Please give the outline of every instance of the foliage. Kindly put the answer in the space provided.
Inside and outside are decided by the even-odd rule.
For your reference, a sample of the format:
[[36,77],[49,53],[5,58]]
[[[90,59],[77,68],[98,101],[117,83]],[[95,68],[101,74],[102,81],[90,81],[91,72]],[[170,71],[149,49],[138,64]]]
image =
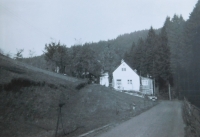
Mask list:
[[[174,87],[176,91],[176,96],[182,95],[186,96],[191,100],[195,102],[196,99],[199,98],[200,94],[199,92],[200,88],[200,66],[199,62],[200,58],[199,53],[200,55],[200,40],[199,42],[200,34],[200,1],[198,1],[188,20],[186,21],[180,16],[174,15],[174,16],[170,21],[169,17],[166,22],[167,22],[166,28],[168,39],[170,50],[170,65],[174,82]],[[195,104],[198,105],[200,104]]]
[[132,53],[134,53],[136,46],[135,42],[133,42],[131,47],[129,51],[125,52],[124,59],[129,65],[129,66],[133,67],[135,65],[132,63],[133,55]]
[[19,59],[23,58],[22,52],[23,54],[24,49],[17,49],[17,53],[15,55],[15,59]]
[[72,49],[71,58],[71,70],[72,74],[78,77],[85,77],[85,75],[87,72],[91,73],[95,75],[99,75],[100,71],[100,65],[97,60],[95,56],[94,51],[86,44],[82,46],[74,46],[70,49]]
[[167,83],[171,82],[173,81],[170,81],[171,76],[170,65],[170,50],[168,44],[167,32],[166,31],[165,26],[164,26],[159,34],[156,34],[156,33],[152,26],[149,30],[146,40],[140,39],[137,44],[136,46],[133,42],[132,49],[125,53],[125,59],[132,68],[137,70],[139,74],[139,75],[147,77],[155,78],[157,83],[159,87],[163,88],[165,87]]
[[88,83],[84,82],[79,84],[75,87],[77,90],[79,90],[85,87],[87,84]]
[[[161,31],[160,35],[159,36],[159,42],[157,52],[156,56],[157,55],[158,55],[156,59],[155,64],[156,67],[158,72],[157,74],[158,80],[161,80],[168,84],[168,83],[172,84],[171,74],[170,61],[170,47],[169,49],[167,34],[165,26],[164,26]],[[159,84],[161,84],[160,82]]]
[[74,46],[73,45],[70,49],[63,45],[60,45],[60,43],[56,44],[56,43],[45,44],[45,58],[49,63],[50,64],[55,67],[57,66],[60,68],[60,72],[62,73],[66,73],[73,76],[78,77],[83,77],[85,78],[87,73],[91,73],[97,76],[100,75],[100,68],[101,70],[100,64],[97,60],[93,50],[86,44],[82,46],[78,45]]
[[156,85],[166,90],[166,85],[170,83],[173,87],[177,96],[184,93],[190,95],[197,93],[200,89],[200,62],[199,64],[200,56],[200,40],[199,42],[200,34],[200,1],[198,1],[188,20],[186,22],[180,14],[180,16],[175,14],[172,18],[167,17],[163,26],[161,29],[156,30],[152,27],[148,30],[144,30],[118,36],[116,39],[105,41],[100,41],[96,43],[86,43],[82,46],[73,46],[69,48],[59,43],[51,43],[45,46],[45,58],[54,67],[57,65],[61,67],[65,66],[64,72],[77,77],[85,77],[86,72],[89,72],[98,76],[101,69],[106,70],[111,74],[118,65],[119,65],[122,58],[134,69],[136,69],[139,75],[145,76],[150,76],[156,80]]
[[34,56],[35,52],[34,50],[29,50],[29,56],[32,58]]
[[184,52],[185,43],[184,40],[184,31],[185,21],[181,15],[179,16],[175,14],[171,20],[170,19],[168,16],[165,22],[165,25],[167,33],[168,38],[168,42],[170,49],[170,65],[172,73],[173,81],[174,85],[174,89],[175,87],[177,93],[175,94],[178,94],[178,92],[180,89],[180,78],[181,72],[180,70],[185,67],[186,58],[185,60],[184,57],[186,55]]
[[45,45],[45,49],[44,53],[45,57],[45,60],[51,64],[53,66],[58,66],[60,68],[60,72],[62,73],[65,72],[65,69],[67,65],[68,65],[70,60],[69,61],[68,49],[65,45],[61,45],[59,41],[57,44],[53,42],[50,43]]
[[[200,66],[199,62],[200,58],[199,53],[200,55],[200,40],[199,42],[200,34],[200,1],[198,1],[192,13],[191,14],[189,19],[186,23],[185,30],[185,36],[186,42],[185,40],[186,45],[185,50],[186,56],[188,59],[186,60],[187,66],[186,65],[186,70],[188,77],[189,84],[187,88],[196,92],[199,92],[200,88],[200,74],[199,69],[200,71]],[[189,51],[191,52],[188,52]]]

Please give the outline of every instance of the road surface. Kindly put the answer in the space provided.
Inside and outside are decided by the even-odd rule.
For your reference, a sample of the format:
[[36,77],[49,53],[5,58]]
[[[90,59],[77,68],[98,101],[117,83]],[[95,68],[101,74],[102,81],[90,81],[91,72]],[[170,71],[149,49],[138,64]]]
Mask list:
[[97,137],[184,137],[184,123],[182,117],[181,102],[177,101],[162,101],[160,104],[145,112],[129,120],[102,134]]

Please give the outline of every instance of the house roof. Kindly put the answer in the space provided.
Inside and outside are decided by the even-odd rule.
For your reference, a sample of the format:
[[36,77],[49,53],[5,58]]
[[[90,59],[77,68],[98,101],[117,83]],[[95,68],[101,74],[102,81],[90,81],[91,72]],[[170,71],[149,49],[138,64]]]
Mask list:
[[102,73],[100,76],[102,77],[103,76],[108,76],[109,75],[108,72],[104,72],[106,73]]
[[142,78],[152,80],[151,78],[140,76]]
[[137,70],[133,70],[122,58],[121,63],[113,72],[114,72],[124,63],[133,71],[138,75]]

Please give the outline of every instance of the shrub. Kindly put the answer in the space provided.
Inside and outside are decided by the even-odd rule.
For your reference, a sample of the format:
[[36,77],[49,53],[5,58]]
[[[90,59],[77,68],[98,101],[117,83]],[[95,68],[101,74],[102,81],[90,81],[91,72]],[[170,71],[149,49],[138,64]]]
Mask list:
[[78,84],[76,87],[77,90],[79,90],[87,85],[87,83],[85,82]]

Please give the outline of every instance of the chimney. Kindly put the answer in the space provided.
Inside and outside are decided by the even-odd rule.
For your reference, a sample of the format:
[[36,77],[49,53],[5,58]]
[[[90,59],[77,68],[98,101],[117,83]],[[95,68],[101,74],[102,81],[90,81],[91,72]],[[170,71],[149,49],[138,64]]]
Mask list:
[[125,61],[122,59],[121,62],[121,64]]

